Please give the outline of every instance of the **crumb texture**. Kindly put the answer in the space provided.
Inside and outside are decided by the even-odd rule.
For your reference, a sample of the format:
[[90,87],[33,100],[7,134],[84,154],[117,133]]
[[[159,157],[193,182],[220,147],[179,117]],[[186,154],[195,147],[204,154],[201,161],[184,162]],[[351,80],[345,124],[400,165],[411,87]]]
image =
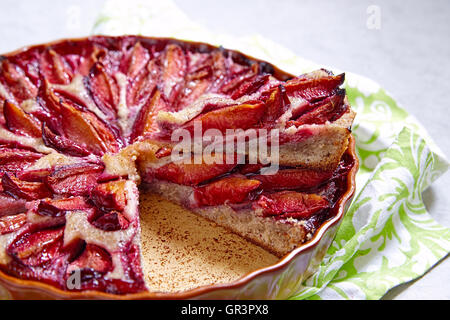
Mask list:
[[165,200],[160,196],[148,193],[141,193],[140,208],[142,233],[141,237],[143,269],[148,290],[156,292],[172,292],[183,291],[206,285],[222,283],[230,283],[255,270],[275,264],[278,258],[259,247],[217,225],[198,216],[182,207]]

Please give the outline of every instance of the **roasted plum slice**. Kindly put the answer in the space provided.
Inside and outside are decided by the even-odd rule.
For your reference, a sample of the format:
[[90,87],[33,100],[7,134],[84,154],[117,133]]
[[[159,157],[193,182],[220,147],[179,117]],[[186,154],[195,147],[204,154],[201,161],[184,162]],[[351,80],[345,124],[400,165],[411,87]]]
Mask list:
[[130,53],[127,58],[123,60],[123,65],[122,69],[124,74],[125,74],[132,79],[136,77],[147,64],[150,58],[150,55],[147,49],[143,47],[140,42],[136,42],[136,43],[130,51]]
[[244,175],[251,174],[255,174],[259,173],[262,168],[266,166],[260,163],[253,163],[255,164],[250,163],[246,163],[242,165],[241,165],[239,169],[239,172]]
[[150,176],[158,179],[165,180],[179,184],[186,185],[196,185],[200,183],[214,178],[224,174],[232,170],[238,163],[226,163],[226,155],[223,154],[221,164],[217,163],[206,163],[204,158],[201,163],[196,163],[193,158],[190,160],[183,159],[175,162],[171,162],[156,169],[147,172]]
[[37,87],[40,81],[39,61],[40,57],[40,52],[30,51],[26,53],[18,56],[9,56],[8,59],[10,62],[18,66],[25,74],[28,78],[33,84],[33,85]]
[[61,130],[66,138],[74,141],[95,154],[101,155],[108,151],[111,152],[116,152],[119,147],[118,142],[115,137],[113,132],[94,115],[88,112],[83,112],[76,109],[72,106],[65,103],[60,103],[61,111],[60,109]]
[[49,262],[59,255],[63,242],[64,227],[53,229],[46,229],[33,232],[28,232],[14,240],[8,248],[8,253],[12,256],[17,259],[23,264],[30,267],[42,265],[43,264]]
[[3,191],[16,199],[35,200],[53,196],[51,192],[44,183],[38,182],[30,182],[21,180],[9,173],[4,173],[1,179]]
[[127,88],[126,96],[127,106],[141,106],[147,103],[150,97],[155,90],[160,81],[161,73],[161,67],[157,61],[151,60],[146,67],[141,70],[136,76],[129,80]]
[[313,214],[328,207],[329,203],[326,198],[316,194],[311,194],[293,191],[281,191],[281,192],[265,195],[261,195],[254,204],[255,208],[262,208],[263,214],[267,216],[278,216],[282,218],[308,218]]
[[339,118],[347,111],[348,107],[344,102],[345,95],[345,91],[339,89],[334,95],[312,105],[311,106],[311,110],[303,114],[293,121],[289,121],[287,125],[293,125],[298,126],[306,124],[322,124],[328,121],[333,121]]
[[220,89],[221,92],[232,96],[235,94],[240,97],[240,87],[246,84],[250,80],[257,76],[259,72],[259,64],[253,63],[250,67],[244,68],[237,72],[231,75],[225,83]]
[[92,191],[91,198],[95,205],[105,211],[112,210],[116,210],[123,211],[127,205],[126,182],[125,180],[117,180],[100,184]]
[[24,170],[17,172],[16,173],[17,178],[24,181],[33,182],[44,182],[45,178],[50,175],[52,171],[52,167],[33,169],[31,166],[31,169],[25,168]]
[[195,118],[186,124],[184,128],[192,132],[194,132],[195,121],[201,123],[203,133],[209,129],[216,129],[224,133],[225,133],[227,129],[240,129],[244,130],[252,127],[259,123],[265,112],[265,104],[260,102],[253,103],[248,103],[225,107],[205,113]]
[[14,173],[22,170],[33,163],[37,160],[42,157],[42,154],[37,153],[29,150],[21,149],[17,149],[2,147],[0,145],[0,178],[4,172],[12,172]]
[[162,92],[171,104],[175,99],[180,91],[183,83],[187,68],[187,63],[185,53],[183,49],[179,46],[174,44],[169,44],[166,48],[164,53],[161,58],[162,71],[161,80],[162,88]]
[[248,199],[249,193],[257,189],[261,184],[261,182],[257,180],[248,179],[242,176],[230,176],[210,183],[205,186],[195,188],[194,196],[198,206],[207,206],[220,205],[226,203],[230,203],[234,204],[243,202]]
[[0,57],[0,83],[3,83],[9,90],[12,95],[16,101],[12,102],[20,103],[25,100],[35,98],[37,94],[38,90],[31,80],[27,77],[24,71],[18,66],[12,63],[6,58]]
[[10,233],[18,230],[23,226],[26,224],[27,218],[25,213],[11,215],[0,217],[0,235],[2,235]]
[[114,231],[123,230],[128,228],[130,223],[124,215],[117,211],[114,210],[106,212],[99,211],[91,217],[90,222],[93,225],[97,228],[106,231]]
[[301,97],[306,100],[310,102],[316,102],[327,97],[331,96],[339,87],[343,83],[345,79],[345,74],[336,75],[336,76],[328,74],[326,71],[321,70],[317,72],[310,74],[306,76],[295,78],[286,82],[285,87],[288,95],[291,96]]
[[52,87],[48,80],[44,78],[41,82],[36,100],[39,105],[46,111],[46,116],[43,120],[48,120],[53,117],[57,117],[60,111],[60,103],[61,99],[57,95],[55,91]]
[[334,171],[328,171],[300,168],[282,168],[275,173],[263,175],[264,174],[250,175],[250,178],[260,181],[262,184],[262,188],[266,190],[298,189],[308,190],[319,186],[332,177]]
[[80,197],[70,197],[72,198],[54,199],[46,199],[40,200],[37,206],[36,212],[41,215],[46,216],[55,217],[59,217],[64,215],[66,211],[81,210],[86,210],[92,207],[86,202],[84,198]]
[[195,65],[189,66],[189,70],[185,78],[185,84],[177,100],[177,110],[181,110],[195,102],[200,97],[211,88],[214,83],[214,61],[212,56],[206,55],[206,57],[199,53],[191,54],[188,59],[191,63],[193,60]]
[[94,273],[99,273],[97,274],[103,275],[112,270],[113,265],[111,256],[106,250],[96,245],[87,243],[82,252],[74,261],[70,263],[67,269],[67,274],[70,275],[79,270],[82,274],[82,278],[89,278],[89,276],[94,276]]
[[87,163],[78,163],[78,164],[62,166],[57,167],[53,170],[52,174],[46,177],[46,184],[54,193],[64,195],[87,195],[96,187],[98,178],[103,170],[103,166]]
[[78,144],[74,141],[53,133],[51,129],[43,122],[42,129],[42,137],[43,141],[46,146],[71,156],[86,156],[90,154],[90,151],[85,147]]
[[262,97],[265,101],[266,106],[265,111],[263,118],[263,122],[269,125],[273,122],[280,118],[280,116],[286,112],[290,105],[290,101],[286,93],[286,90],[283,85],[280,85],[274,88],[262,93]]
[[238,99],[245,95],[250,95],[256,92],[267,83],[269,82],[270,76],[269,74],[264,74],[262,75],[258,75],[246,81],[236,90],[235,90],[231,96],[232,99]]
[[[23,199],[17,199],[9,195],[2,192],[0,192],[0,217],[10,215],[26,212],[27,208],[26,207],[27,201]],[[2,186],[0,184],[0,190],[2,190]]]
[[90,94],[97,105],[105,114],[112,114],[117,111],[119,102],[120,95],[119,88],[116,81],[107,71],[104,66],[100,63],[96,63],[93,67],[91,71],[86,79],[88,89]]
[[148,101],[141,109],[137,116],[132,129],[131,141],[133,141],[139,137],[148,135],[155,132],[159,131],[159,126],[156,121],[156,117],[159,111],[167,109],[168,104],[163,97],[158,89],[156,89],[153,94],[153,95]]
[[69,84],[73,77],[73,72],[70,67],[68,63],[64,58],[53,49],[49,48],[41,55],[40,68],[42,75],[52,83],[57,84]]
[[39,121],[31,115],[26,113],[24,110],[13,103],[7,100],[6,100],[4,104],[3,111],[6,124],[9,130],[23,135],[27,135],[31,137],[40,137],[42,133],[41,132],[41,125]]

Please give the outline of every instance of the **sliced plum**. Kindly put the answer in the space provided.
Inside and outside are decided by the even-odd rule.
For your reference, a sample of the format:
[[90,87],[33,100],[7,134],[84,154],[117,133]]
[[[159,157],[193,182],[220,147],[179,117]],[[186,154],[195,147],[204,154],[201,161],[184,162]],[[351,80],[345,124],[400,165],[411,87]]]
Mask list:
[[127,69],[125,73],[132,79],[136,77],[147,64],[150,58],[150,55],[147,49],[143,47],[140,42],[136,42],[132,49],[130,54],[126,60]]
[[139,107],[149,102],[148,101],[155,90],[155,88],[159,85],[161,74],[161,68],[158,62],[152,59],[147,65],[147,67],[142,69],[134,78],[128,80],[127,93],[126,100],[128,106],[135,106]]
[[0,82],[4,83],[10,91],[16,100],[15,102],[20,103],[28,99],[32,99],[36,97],[38,91],[37,88],[33,83],[26,75],[24,71],[18,66],[12,63],[6,58],[0,58]]
[[103,275],[112,270],[113,265],[111,256],[107,251],[99,246],[92,244],[88,243],[85,247],[81,254],[69,265],[67,271],[68,275],[69,275],[76,271],[84,272],[84,276],[86,276],[86,273],[91,273],[95,272]]
[[0,217],[0,235],[2,235],[17,231],[18,230],[24,225],[25,225],[27,220],[25,212],[20,214],[11,215]]
[[68,64],[62,56],[52,49],[47,49],[41,56],[40,64],[40,68],[41,72],[46,79],[51,83],[56,84],[69,84],[73,77],[73,72]]
[[119,146],[113,132],[94,115],[88,112],[83,112],[76,109],[72,106],[65,103],[61,103],[61,118],[61,129],[67,139],[73,140],[77,144],[81,145],[95,154],[101,155],[108,151],[110,152],[114,152],[118,151]]
[[265,190],[299,189],[307,190],[318,186],[329,179],[333,173],[332,171],[325,171],[300,168],[289,168],[285,169],[282,169],[273,174],[261,175],[263,174],[251,175],[250,177],[261,182],[262,186]]
[[333,121],[339,118],[347,111],[348,107],[344,102],[345,94],[345,90],[339,90],[337,93],[327,98],[320,102],[313,104],[310,111],[305,113],[294,120],[288,122],[288,126],[292,124],[296,126],[307,124],[322,124],[328,121]]
[[197,165],[192,158],[191,161],[184,162],[183,160],[170,163],[153,170],[151,173],[155,178],[185,185],[196,185],[207,180],[211,179],[231,171],[238,164],[234,163],[226,163],[225,159],[222,159],[221,163],[207,163],[203,162]]
[[65,211],[82,210],[90,209],[92,207],[81,197],[70,197],[72,198],[54,199],[44,199],[40,201],[37,206],[36,212],[42,216],[59,217],[65,215]]
[[132,129],[131,140],[132,142],[139,137],[149,135],[158,131],[159,131],[159,126],[156,120],[156,117],[159,111],[167,109],[168,104],[162,96],[159,90],[155,90],[155,91],[151,99],[148,100],[147,104],[143,106],[137,116]]
[[54,149],[68,155],[75,156],[86,156],[90,154],[90,151],[86,147],[79,145],[74,141],[68,139],[63,136],[57,135],[50,130],[45,123],[43,123],[42,130],[42,137],[43,141],[46,146]]
[[260,102],[253,103],[249,103],[225,107],[202,114],[185,124],[184,128],[194,133],[194,128],[195,122],[200,122],[202,125],[202,131],[204,132],[209,129],[217,129],[224,133],[225,133],[227,129],[240,129],[244,130],[252,127],[259,123],[265,112],[265,104]]
[[288,95],[291,96],[301,97],[306,100],[310,102],[315,102],[325,98],[331,96],[340,85],[344,82],[345,76],[344,74],[336,75],[338,76],[330,75],[324,76],[320,73],[318,77],[311,76],[303,77],[298,77],[293,79],[286,82],[285,87]]
[[31,233],[27,233],[15,239],[8,248],[8,253],[17,259],[26,266],[38,266],[51,261],[59,255],[63,242],[64,227],[53,229],[46,229]]
[[123,211],[127,204],[126,181],[124,180],[118,180],[116,181],[112,181],[100,184],[92,191],[91,199],[96,205],[98,207],[104,210],[114,210]]
[[55,168],[50,176],[46,177],[46,184],[55,194],[70,195],[88,195],[97,185],[98,178],[103,170],[103,166],[86,163],[77,163],[79,164],[60,166]]
[[196,201],[198,205],[203,206],[220,205],[226,203],[240,203],[245,201],[248,197],[249,193],[257,189],[261,184],[259,180],[248,179],[244,177],[235,176],[233,177],[227,177],[210,183],[205,186],[196,188],[194,195]]
[[38,182],[30,182],[21,180],[9,173],[4,173],[1,180],[2,183],[3,191],[16,199],[20,198],[27,200],[35,200],[50,197],[52,196],[51,192],[44,183]]
[[120,94],[118,86],[115,79],[107,72],[102,64],[96,63],[93,67],[87,78],[87,86],[88,90],[94,101],[103,113],[108,114],[112,114],[118,110],[119,98]]
[[279,216],[283,218],[289,218],[306,219],[315,213],[328,207],[329,203],[326,198],[316,194],[311,194],[293,191],[281,191],[273,194],[261,195],[254,204],[255,209],[262,208],[262,211],[265,216]]
[[8,172],[13,172],[15,173],[22,170],[33,163],[37,160],[42,157],[42,154],[31,151],[30,150],[9,148],[0,146],[0,167],[1,171],[0,176],[1,178],[1,173]]
[[267,96],[267,98],[265,101],[266,106],[265,113],[263,119],[263,123],[271,123],[280,118],[280,116],[286,112],[290,104],[290,101],[286,93],[284,86],[280,85],[275,88],[268,91],[269,92],[262,93],[262,97]]
[[4,104],[3,111],[6,125],[10,131],[24,135],[32,137],[40,137],[42,133],[41,132],[41,125],[39,121],[31,115],[25,112],[24,110],[13,103],[7,100],[6,100]]
[[100,229],[106,231],[115,231],[127,229],[130,223],[123,214],[117,211],[113,210],[108,212],[102,212],[101,211],[99,215],[95,215],[91,220],[91,224]]
[[162,83],[162,92],[171,104],[174,101],[180,90],[186,74],[187,66],[186,57],[184,51],[180,46],[173,44],[169,44],[166,48],[164,53],[162,57],[162,75],[161,79]]

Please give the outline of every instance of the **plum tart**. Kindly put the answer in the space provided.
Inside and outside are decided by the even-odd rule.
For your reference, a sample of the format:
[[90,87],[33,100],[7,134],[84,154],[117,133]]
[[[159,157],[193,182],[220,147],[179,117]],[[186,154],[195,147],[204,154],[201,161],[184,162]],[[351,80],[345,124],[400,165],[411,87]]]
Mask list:
[[356,163],[346,152],[354,116],[343,88],[344,74],[336,75],[323,69],[296,77],[291,77],[267,63],[247,57],[237,52],[204,44],[133,36],[115,37],[94,36],[86,39],[61,41],[53,44],[34,46],[0,58],[0,271],[20,279],[41,281],[63,290],[94,290],[114,294],[126,294],[147,291],[141,265],[139,203],[139,192],[154,192],[233,232],[281,257],[309,240],[320,225],[336,214],[338,202],[347,190],[347,176]]

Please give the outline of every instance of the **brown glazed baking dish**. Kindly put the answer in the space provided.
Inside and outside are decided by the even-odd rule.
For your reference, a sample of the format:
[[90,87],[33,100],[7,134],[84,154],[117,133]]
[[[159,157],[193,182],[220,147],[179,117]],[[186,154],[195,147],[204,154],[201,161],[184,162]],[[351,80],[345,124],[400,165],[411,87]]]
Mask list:
[[[253,271],[233,282],[224,284],[216,284],[198,287],[187,291],[171,293],[155,292],[144,292],[120,295],[106,293],[98,291],[82,291],[78,292],[64,291],[44,282],[20,279],[0,271],[0,299],[117,299],[121,300],[136,299],[287,299],[301,289],[303,281],[315,271],[323,259],[335,235],[355,192],[355,178],[358,168],[358,160],[355,150],[355,137],[350,136],[348,147],[345,154],[352,161],[352,166],[346,177],[346,190],[335,205],[335,214],[318,227],[311,239],[280,259],[276,264]],[[256,62],[276,78],[283,81],[295,77],[279,69],[267,62],[261,61],[236,51],[226,50],[237,60]],[[139,41],[146,41],[150,42],[161,41],[171,43],[183,43],[184,47],[201,48],[200,50],[218,49],[210,44],[183,41],[174,39],[161,39],[138,36]],[[23,48],[14,52],[2,55],[4,57],[10,57],[34,48],[51,46],[64,42],[71,42],[75,47],[77,43],[100,38],[107,41],[108,37],[93,36],[88,38],[67,40],[62,40],[46,44]]]

